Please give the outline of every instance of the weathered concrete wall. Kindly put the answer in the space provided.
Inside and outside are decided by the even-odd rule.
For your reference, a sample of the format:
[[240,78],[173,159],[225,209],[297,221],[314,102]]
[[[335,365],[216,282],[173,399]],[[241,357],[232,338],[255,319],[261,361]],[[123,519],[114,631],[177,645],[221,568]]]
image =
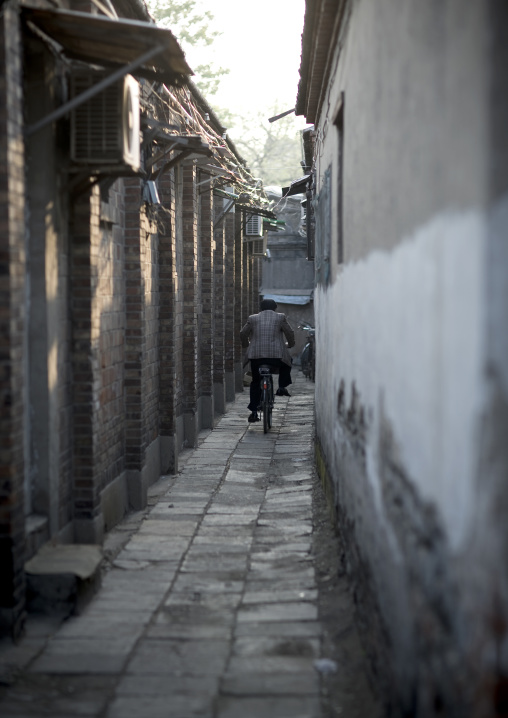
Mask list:
[[[378,637],[375,669],[402,709],[413,715],[469,715],[473,705],[480,715],[490,715],[508,672],[507,636],[501,627],[508,616],[507,547],[505,522],[498,508],[508,501],[505,477],[508,463],[500,432],[505,431],[508,390],[507,290],[506,219],[508,184],[497,168],[508,164],[506,135],[493,141],[493,127],[506,122],[505,59],[506,11],[496,2],[405,3],[395,0],[349,2],[330,75],[332,82],[317,129],[317,186],[318,198],[330,169],[331,232],[322,234],[322,253],[330,265],[315,293],[318,347],[316,397],[317,432],[349,548],[347,561],[357,580],[357,599],[363,598],[365,634]],[[343,91],[343,166],[339,161],[339,130],[334,123]],[[338,253],[340,225],[343,229],[343,264]],[[338,179],[343,178],[341,222]],[[495,193],[490,178],[496,173]]]

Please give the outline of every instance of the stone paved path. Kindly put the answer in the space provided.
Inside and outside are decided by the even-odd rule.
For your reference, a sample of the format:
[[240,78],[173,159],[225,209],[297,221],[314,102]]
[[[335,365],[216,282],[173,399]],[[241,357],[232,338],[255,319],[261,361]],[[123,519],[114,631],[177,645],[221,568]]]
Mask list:
[[318,617],[315,569],[311,551],[313,460],[313,385],[299,377],[291,399],[279,398],[276,404],[273,430],[265,436],[261,424],[247,425],[246,395],[240,395],[212,432],[202,437],[198,448],[186,453],[185,464],[177,477],[164,477],[152,488],[149,510],[129,518],[108,537],[107,547],[112,558],[101,589],[83,615],[66,620],[50,637],[32,630],[17,651],[34,651],[21,677],[6,690],[0,703],[2,718],[53,716],[60,718],[91,716],[106,718],[322,718],[319,677],[313,661],[321,656],[322,629]]

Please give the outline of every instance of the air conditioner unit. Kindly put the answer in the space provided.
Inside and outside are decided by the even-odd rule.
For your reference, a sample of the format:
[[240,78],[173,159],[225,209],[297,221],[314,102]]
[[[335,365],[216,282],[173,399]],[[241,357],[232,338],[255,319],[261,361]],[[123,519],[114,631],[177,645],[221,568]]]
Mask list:
[[252,256],[266,256],[267,248],[267,237],[251,240],[249,243],[252,249]]
[[[74,163],[86,166],[93,166],[99,168],[105,166],[127,167],[133,170],[138,170],[140,166],[140,120],[139,85],[133,76],[128,75],[111,85],[74,109],[71,114],[71,158]],[[86,71],[88,72],[74,72],[71,77],[71,97],[76,97],[99,82],[105,76],[101,73]]]
[[256,215],[251,215],[247,220],[245,230],[245,236],[256,236],[260,237],[263,236],[263,220],[262,216]]

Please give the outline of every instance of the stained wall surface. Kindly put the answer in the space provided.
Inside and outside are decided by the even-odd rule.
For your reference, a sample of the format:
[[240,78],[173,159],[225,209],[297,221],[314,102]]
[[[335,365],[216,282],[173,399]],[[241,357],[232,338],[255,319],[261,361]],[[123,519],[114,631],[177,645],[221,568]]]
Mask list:
[[492,617],[506,618],[508,602],[506,527],[499,506],[506,506],[508,459],[501,437],[507,426],[508,374],[508,262],[506,236],[508,201],[508,149],[506,135],[496,130],[506,118],[506,99],[498,89],[505,83],[507,14],[501,3],[467,2],[419,3],[363,0],[347,3],[316,131],[317,254],[315,304],[318,342],[316,396],[317,431],[324,465],[334,485],[336,505],[349,540],[349,568],[356,574],[358,595],[364,598],[363,618],[378,646],[376,670],[394,689],[404,707],[418,715],[434,715],[435,706],[446,706],[445,715],[463,715],[461,705],[494,700],[491,688],[508,666],[493,665],[492,658],[507,640],[493,628]]

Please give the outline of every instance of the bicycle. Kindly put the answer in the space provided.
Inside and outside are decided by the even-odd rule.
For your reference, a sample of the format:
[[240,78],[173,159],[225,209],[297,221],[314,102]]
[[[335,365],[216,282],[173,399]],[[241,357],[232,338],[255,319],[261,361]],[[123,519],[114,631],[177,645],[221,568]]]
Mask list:
[[308,325],[300,325],[299,328],[308,332],[307,337],[307,342],[301,354],[301,365],[302,373],[313,382],[315,381],[315,328]]
[[273,368],[268,365],[261,365],[259,369],[261,394],[260,401],[260,410],[263,416],[263,427],[264,433],[268,432],[272,425],[272,414],[274,403],[273,379],[272,374]]

